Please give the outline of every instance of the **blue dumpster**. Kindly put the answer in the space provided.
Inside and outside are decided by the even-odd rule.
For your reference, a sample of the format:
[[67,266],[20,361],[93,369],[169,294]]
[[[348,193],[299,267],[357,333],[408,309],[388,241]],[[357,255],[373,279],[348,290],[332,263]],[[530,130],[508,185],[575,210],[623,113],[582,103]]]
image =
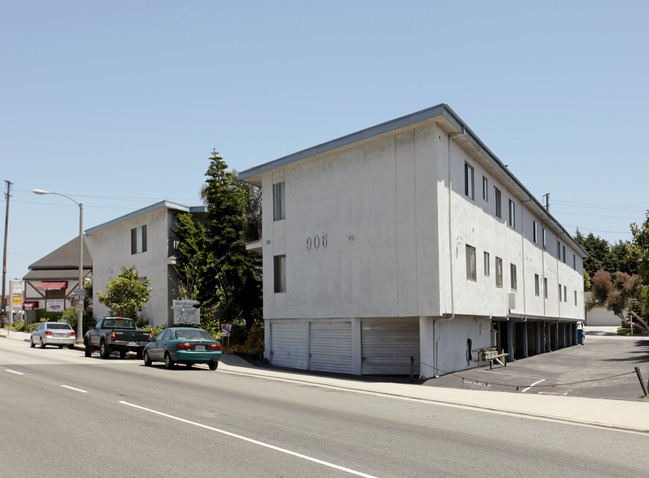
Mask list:
[[583,345],[584,345],[585,334],[585,330],[583,328],[579,328],[581,329],[578,329],[578,344]]

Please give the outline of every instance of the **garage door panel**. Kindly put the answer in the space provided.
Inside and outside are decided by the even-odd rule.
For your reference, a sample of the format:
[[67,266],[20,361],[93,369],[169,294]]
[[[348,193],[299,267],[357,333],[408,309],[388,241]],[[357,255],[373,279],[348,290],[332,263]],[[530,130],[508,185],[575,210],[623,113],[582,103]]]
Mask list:
[[[363,320],[361,332],[362,340],[362,374],[367,375],[406,375],[412,372],[419,375],[419,324],[418,319],[396,319],[392,321]],[[411,356],[415,360],[412,364]]]
[[280,322],[271,322],[271,363],[277,366],[301,369],[307,369],[308,363],[308,322],[286,321]]
[[352,355],[351,322],[312,322],[310,325],[310,369],[316,371],[326,371],[340,373],[352,373]]

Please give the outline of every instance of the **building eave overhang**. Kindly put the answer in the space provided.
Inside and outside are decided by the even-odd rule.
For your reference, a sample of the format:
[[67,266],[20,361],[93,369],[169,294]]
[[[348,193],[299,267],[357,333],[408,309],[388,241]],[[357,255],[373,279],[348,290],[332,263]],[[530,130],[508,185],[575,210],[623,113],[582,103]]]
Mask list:
[[175,210],[181,212],[193,212],[191,213],[205,212],[205,207],[201,206],[191,207],[170,201],[164,200],[146,207],[127,214],[102,224],[85,230],[88,235],[91,235],[134,218],[150,213],[163,208],[171,210]]
[[272,170],[290,165],[301,160],[325,153],[396,130],[429,121],[436,121],[449,133],[455,133],[454,140],[466,149],[471,149],[485,162],[487,167],[492,173],[511,185],[513,190],[521,202],[527,203],[557,235],[564,237],[580,255],[584,260],[588,257],[587,253],[571,236],[566,230],[523,185],[509,170],[507,166],[490,150],[455,112],[446,104],[442,103],[438,105],[367,128],[359,131],[274,160],[246,170],[239,173],[239,178],[256,186],[261,186],[262,177]]

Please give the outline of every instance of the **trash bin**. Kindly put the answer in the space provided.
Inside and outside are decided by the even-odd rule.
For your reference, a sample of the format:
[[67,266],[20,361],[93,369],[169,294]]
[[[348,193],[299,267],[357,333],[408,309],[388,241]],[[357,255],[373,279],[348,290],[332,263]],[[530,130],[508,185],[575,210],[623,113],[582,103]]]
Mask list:
[[579,328],[581,329],[578,329],[578,344],[583,345],[584,345],[585,334],[585,330],[583,328]]

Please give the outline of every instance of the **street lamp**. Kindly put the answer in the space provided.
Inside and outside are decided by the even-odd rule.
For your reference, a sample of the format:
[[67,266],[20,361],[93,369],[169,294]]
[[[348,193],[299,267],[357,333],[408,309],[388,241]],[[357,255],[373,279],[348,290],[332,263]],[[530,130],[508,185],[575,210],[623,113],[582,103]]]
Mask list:
[[[84,290],[83,271],[83,203],[81,203],[69,196],[56,192],[47,191],[39,189],[35,189],[31,192],[38,195],[44,195],[51,194],[61,196],[69,199],[79,206],[79,248],[78,289],[79,291],[77,300],[84,300],[83,292]],[[81,345],[83,342],[83,308],[77,308],[78,312],[77,331],[76,344]]]

